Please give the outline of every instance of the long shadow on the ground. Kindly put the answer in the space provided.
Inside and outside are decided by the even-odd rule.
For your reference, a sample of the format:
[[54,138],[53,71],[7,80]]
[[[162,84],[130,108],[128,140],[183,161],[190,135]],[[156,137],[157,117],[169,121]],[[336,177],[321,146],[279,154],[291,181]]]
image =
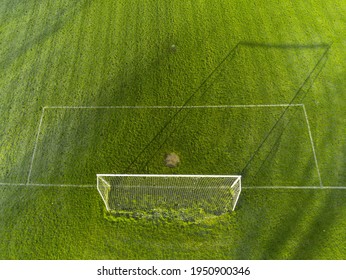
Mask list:
[[[161,129],[133,160],[125,170],[125,173],[144,173],[148,172],[147,168],[150,162],[157,153],[171,137],[174,133],[184,122],[189,115],[189,110],[183,110],[188,106],[194,106],[196,99],[206,94],[213,84],[221,75],[224,65],[231,62],[236,56],[237,52],[241,47],[250,48],[294,49],[323,49],[324,51],[322,55],[316,63],[296,92],[277,120],[257,148],[251,157],[240,172],[242,176],[246,176],[256,158],[259,153],[267,143],[269,138],[279,129],[286,127],[285,123],[294,117],[297,110],[292,110],[290,105],[301,103],[309,91],[323,69],[328,59],[328,53],[331,45],[325,44],[311,44],[307,45],[291,44],[271,44],[245,41],[241,41],[232,48],[224,58],[213,70],[193,93],[188,97],[183,105],[181,105],[169,120],[165,122]],[[278,138],[280,138],[283,132],[278,132]]]
[[[328,53],[330,49],[331,45],[324,44],[318,45],[284,45],[280,44],[276,45],[270,44],[261,44],[246,42],[242,43],[246,46],[253,47],[278,48],[323,48],[324,52],[299,88],[293,97],[287,105],[277,120],[261,142],[249,160],[242,169],[241,174],[242,176],[246,176],[248,173],[252,163],[255,161],[256,157],[263,148],[267,143],[271,135],[275,134],[279,130],[288,126],[285,122],[289,122],[293,119],[297,112],[297,108],[292,109],[291,105],[296,104],[301,104],[304,99],[310,90],[315,81],[318,77],[325,66],[328,59]],[[278,141],[281,137],[283,132],[278,132]],[[273,147],[277,146],[276,145],[276,141],[274,141]],[[271,151],[273,150],[269,149]]]

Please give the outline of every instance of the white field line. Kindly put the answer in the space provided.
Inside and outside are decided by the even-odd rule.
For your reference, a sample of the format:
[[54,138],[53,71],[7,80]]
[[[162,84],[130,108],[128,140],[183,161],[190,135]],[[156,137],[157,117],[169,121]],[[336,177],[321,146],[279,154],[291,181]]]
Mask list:
[[[188,109],[201,108],[245,108],[268,107],[302,107],[304,112],[305,117],[307,124],[308,130],[313,152],[319,178],[320,182],[320,187],[288,187],[290,188],[319,188],[323,186],[318,165],[314,144],[308,119],[306,111],[304,104],[250,104],[246,105],[212,105],[190,106],[47,106],[43,107],[35,142],[34,149],[32,157],[28,176],[26,184],[11,184],[13,185],[22,186],[20,185],[35,186],[45,186],[80,187],[90,187],[93,185],[80,185],[48,184],[31,184],[30,181],[33,165],[37,148],[40,133],[44,115],[45,109],[167,109],[172,108],[179,109],[184,108]],[[273,187],[259,187],[262,188],[287,188],[287,187],[275,186]],[[100,174],[97,176],[115,176],[113,174]],[[187,177],[192,175],[185,175],[180,177]],[[0,183],[0,185],[9,185],[4,183]],[[116,175],[117,176],[124,176],[124,174],[120,175]],[[251,187],[243,187],[244,188],[253,188]],[[142,176],[138,174],[134,176]],[[329,187],[332,188],[337,188],[335,187]],[[337,187],[340,188],[345,188],[343,187]],[[203,177],[207,177],[206,175]]]
[[43,108],[48,109],[179,109],[210,108],[245,108],[268,107],[296,107],[303,106],[303,104],[250,104],[246,105],[211,105],[189,106],[136,106],[46,106]]
[[308,118],[306,110],[304,103],[302,107],[303,109],[307,126],[310,140],[312,149],[315,162],[319,179],[320,186],[323,187],[323,185],[320,172],[317,158],[315,149],[314,142],[312,136],[311,130]]
[[[97,183],[88,185],[68,184],[44,184],[28,183],[30,184],[24,183],[12,183],[0,182],[0,186],[4,186],[3,187],[7,186],[14,187],[18,186],[18,187],[22,186],[23,187],[62,187],[81,188],[96,188],[96,184]],[[345,189],[346,191],[346,186],[322,186],[324,187],[318,186],[243,186],[240,188],[248,190],[255,189],[324,189]]]
[[8,183],[0,182],[0,186],[14,186],[35,187],[67,187],[86,188],[95,188],[96,184],[94,185],[87,185],[69,184],[48,184],[30,183]]
[[27,179],[27,183],[25,184],[29,184],[30,182],[30,181],[32,170],[34,160],[37,148],[38,141],[40,133],[43,120],[45,109],[45,107],[43,107],[41,115],[37,132],[34,148],[33,154],[31,159],[29,171]]
[[346,190],[346,186],[246,186],[242,186],[242,189],[324,189],[342,189]]

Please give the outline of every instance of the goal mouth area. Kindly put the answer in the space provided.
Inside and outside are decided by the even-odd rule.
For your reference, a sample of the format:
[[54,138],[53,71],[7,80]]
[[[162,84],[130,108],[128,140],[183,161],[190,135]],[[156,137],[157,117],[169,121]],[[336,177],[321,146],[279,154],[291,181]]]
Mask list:
[[135,217],[163,217],[180,218],[185,217],[188,221],[197,216],[210,215],[220,215],[227,212],[234,211],[238,201],[241,190],[241,175],[182,175],[172,174],[168,175],[158,174],[97,174],[97,189],[102,198],[108,212],[118,215],[124,213],[131,216],[131,212]]

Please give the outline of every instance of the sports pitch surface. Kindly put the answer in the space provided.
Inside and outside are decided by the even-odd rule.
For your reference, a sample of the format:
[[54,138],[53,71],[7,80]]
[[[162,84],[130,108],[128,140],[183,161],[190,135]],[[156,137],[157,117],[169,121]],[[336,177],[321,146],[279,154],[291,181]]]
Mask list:
[[[250,1],[120,1],[101,0],[21,1],[4,0],[0,5],[0,250],[0,259],[346,259],[345,116],[345,33],[346,1],[305,1],[301,3],[254,3]],[[202,220],[188,222],[163,219],[137,219],[109,216],[96,189],[96,173],[215,174],[238,174],[243,176],[243,190],[236,212]],[[174,169],[164,165],[164,156],[172,151],[180,156],[180,164]]]

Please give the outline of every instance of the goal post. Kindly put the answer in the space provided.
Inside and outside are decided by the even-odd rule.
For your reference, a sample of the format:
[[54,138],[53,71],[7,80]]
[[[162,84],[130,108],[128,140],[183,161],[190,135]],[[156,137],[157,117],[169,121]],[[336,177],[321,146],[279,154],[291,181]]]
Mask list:
[[170,211],[193,210],[202,210],[206,213],[211,214],[221,214],[228,211],[234,211],[238,201],[241,190],[241,176],[235,175],[185,175],[133,174],[97,174],[97,188],[108,211],[123,212],[149,211],[156,210]]
[[97,175],[97,187],[99,194],[100,194],[102,199],[105,204],[107,211],[110,211],[111,209],[108,202],[109,200],[109,195],[111,190],[111,186],[109,182],[108,182],[101,176]]

